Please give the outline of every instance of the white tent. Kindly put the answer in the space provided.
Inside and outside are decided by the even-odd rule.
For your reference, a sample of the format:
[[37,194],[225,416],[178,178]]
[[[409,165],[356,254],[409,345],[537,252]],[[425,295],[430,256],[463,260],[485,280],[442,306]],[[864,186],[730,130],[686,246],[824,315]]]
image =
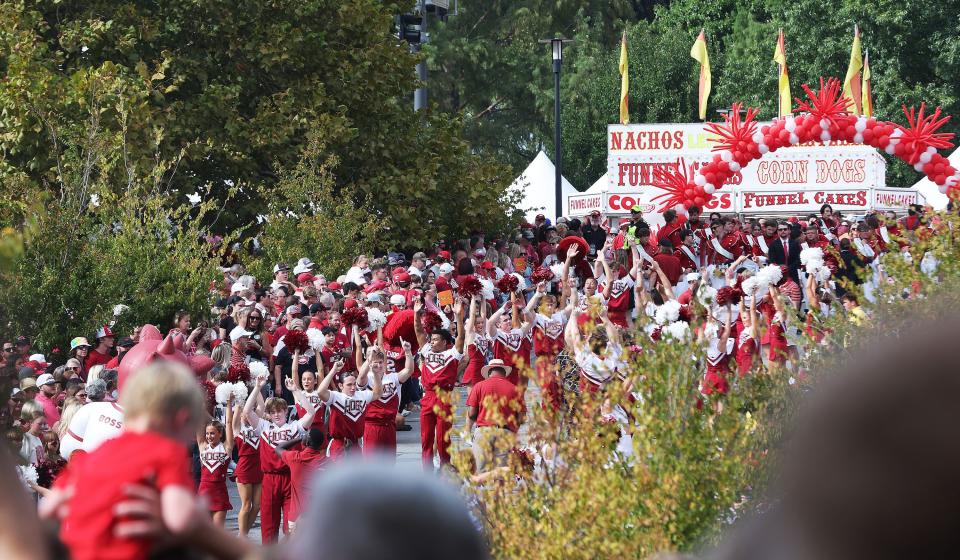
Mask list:
[[[540,151],[536,157],[511,185],[509,189],[521,192],[523,197],[519,206],[524,212],[528,222],[533,223],[537,214],[543,214],[554,222],[556,218],[555,197],[555,166],[544,152]],[[568,196],[577,193],[576,189],[563,177],[561,177],[562,200],[564,204]]]
[[[917,191],[926,199],[926,204],[932,207],[936,210],[941,210],[945,208],[948,202],[948,197],[940,192],[938,185],[925,176],[911,188]],[[960,147],[947,157],[951,166],[956,169],[960,169]]]

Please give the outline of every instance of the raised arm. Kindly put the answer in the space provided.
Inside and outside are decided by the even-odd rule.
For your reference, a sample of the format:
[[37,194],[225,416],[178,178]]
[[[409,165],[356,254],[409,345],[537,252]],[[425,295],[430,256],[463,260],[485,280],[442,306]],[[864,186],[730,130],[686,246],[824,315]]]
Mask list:
[[611,275],[611,270],[609,264],[606,260],[605,255],[599,253],[597,259],[603,267],[605,280],[604,287],[602,294],[605,300],[609,300],[613,282],[614,280]]
[[507,302],[491,315],[486,324],[487,334],[492,338],[496,337],[497,331],[497,326],[501,318],[510,304],[509,299]]
[[578,319],[581,312],[578,305],[578,292],[573,291],[571,295],[571,312],[564,331],[564,337],[566,345],[574,351],[579,350],[582,344],[582,336],[579,329]]
[[809,308],[811,311],[820,312],[821,310],[821,304],[817,292],[817,282],[814,274],[807,274],[807,279],[805,288]]
[[748,259],[747,255],[741,255],[728,267],[725,273],[725,277],[727,285],[733,285],[736,273],[736,271],[741,263]]
[[227,455],[230,456],[232,452],[234,444],[234,430],[233,426],[234,422],[234,415],[233,411],[234,407],[234,395],[230,394],[226,408],[226,416],[224,424],[225,432],[224,448]]
[[[727,344],[731,331],[733,321],[723,321],[723,328],[719,337],[719,349],[722,353],[726,353]],[[728,302],[727,306],[727,318],[731,317],[731,306]]]
[[255,410],[255,406],[259,395],[266,383],[266,378],[262,377],[258,377],[255,383],[255,387],[249,394],[243,410],[243,414],[251,426],[257,426],[260,419]]
[[457,328],[457,335],[455,341],[455,347],[458,353],[463,353],[465,336],[464,317],[464,311],[462,303],[462,300],[458,300],[454,308],[454,312]]
[[619,330],[610,320],[608,316],[608,307],[602,306],[600,312],[600,317],[604,326],[610,344],[620,345],[621,342]]
[[469,311],[466,324],[464,329],[465,333],[465,346],[469,346],[473,341],[476,335],[475,328],[476,316],[478,307],[476,298],[475,296],[470,299]]
[[282,457],[284,451],[285,451],[300,443],[303,439],[299,437],[295,437],[286,441],[277,443],[277,444],[274,448],[274,450],[277,454]]
[[415,362],[410,343],[406,341],[402,341],[402,346],[405,356],[405,368],[398,373],[398,381],[402,383],[406,382],[411,376],[414,370]]
[[329,388],[334,378],[343,366],[343,359],[339,358],[334,363],[330,370],[319,384],[318,389],[318,396],[322,402],[328,401],[330,397],[330,392]]
[[422,321],[421,322],[424,307],[424,303],[422,299],[418,298],[414,302],[414,329],[417,341],[418,347],[423,347],[427,340],[427,336],[423,328]]
[[299,349],[294,352],[292,357],[291,374],[292,381],[294,386],[297,390],[301,390],[302,386],[300,377],[299,372],[299,361],[300,353]]
[[372,346],[367,349],[365,357],[360,364],[356,382],[359,387],[365,387],[367,384],[367,377],[371,367],[371,362],[372,356],[376,349],[376,347]]
[[665,273],[656,261],[654,261],[651,265],[659,280],[659,288],[664,301],[672,300],[675,299],[672,285]]

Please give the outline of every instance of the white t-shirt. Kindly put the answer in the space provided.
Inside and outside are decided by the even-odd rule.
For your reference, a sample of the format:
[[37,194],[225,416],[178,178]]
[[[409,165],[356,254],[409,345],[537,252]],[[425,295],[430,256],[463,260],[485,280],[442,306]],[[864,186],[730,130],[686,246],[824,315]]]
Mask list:
[[564,329],[567,319],[566,314],[562,311],[557,311],[552,316],[548,316],[538,313],[536,314],[534,327],[541,330],[549,339],[556,339],[563,335]]
[[44,452],[43,443],[41,439],[29,433],[24,433],[20,454],[22,458],[30,464],[35,466],[39,464]]
[[91,452],[104,442],[120,435],[123,425],[123,410],[115,402],[95,402],[86,404],[78,410],[71,421],[66,435],[61,443],[61,455],[67,459],[74,450],[81,449],[86,452]]

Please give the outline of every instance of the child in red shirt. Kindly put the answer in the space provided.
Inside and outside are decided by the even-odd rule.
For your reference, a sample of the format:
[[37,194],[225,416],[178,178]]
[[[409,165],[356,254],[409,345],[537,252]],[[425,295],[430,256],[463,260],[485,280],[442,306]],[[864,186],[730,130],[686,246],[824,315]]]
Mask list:
[[280,457],[284,464],[288,465],[290,471],[292,502],[289,513],[290,523],[290,532],[294,531],[295,523],[308,500],[308,487],[314,473],[323,467],[326,461],[326,455],[324,435],[321,429],[311,428],[302,442],[304,447],[299,450],[290,449],[300,442],[300,440],[290,440],[277,445],[275,451]]
[[149,485],[160,491],[161,519],[166,529],[185,545],[194,546],[220,557],[241,556],[250,551],[250,544],[234,537],[215,525],[197,508],[186,443],[192,440],[205,415],[205,402],[202,390],[191,372],[181,365],[170,362],[157,362],[135,373],[126,381],[121,399],[125,414],[123,431],[119,437],[107,441],[91,453],[74,457],[57,482],[41,513],[62,518],[60,537],[74,560],[145,558],[156,543],[148,538],[116,537],[114,529],[123,519],[115,513],[115,506],[128,498],[124,492],[130,485]]

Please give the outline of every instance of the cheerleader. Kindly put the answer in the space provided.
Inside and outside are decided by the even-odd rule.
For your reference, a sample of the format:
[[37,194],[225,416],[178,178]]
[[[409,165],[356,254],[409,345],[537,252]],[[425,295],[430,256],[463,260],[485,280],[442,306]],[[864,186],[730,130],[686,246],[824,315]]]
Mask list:
[[[730,338],[732,322],[726,322],[722,326],[711,316],[702,334],[708,343],[706,372],[700,384],[700,392],[707,397],[715,393],[719,395],[726,394],[729,390],[728,376],[730,358],[733,353],[733,346],[734,340]],[[712,406],[715,414],[722,412],[722,402],[717,398]],[[727,317],[731,315],[729,305],[727,305]]]
[[296,407],[297,417],[302,418],[311,410],[316,410],[312,423],[308,430],[314,428],[318,429],[325,433],[325,407],[317,392],[319,380],[314,371],[308,370],[299,375],[299,351],[295,351],[292,363],[291,375],[296,391],[293,392],[294,400]]
[[485,302],[481,301],[475,296],[471,301],[468,319],[465,328],[465,340],[468,358],[462,377],[462,384],[472,387],[484,379],[481,373],[482,368],[487,364],[489,355],[492,351],[492,340],[486,331],[486,319],[484,310]]
[[[755,292],[743,297],[739,303],[739,321],[742,327],[737,338],[736,352],[735,357],[739,376],[743,377],[749,373],[753,367],[755,358],[759,355],[758,340],[759,342],[758,321],[756,306],[756,297]],[[748,307],[744,302],[748,296],[750,300]]]
[[[242,412],[242,404],[237,404],[238,410],[233,411],[232,420],[233,431],[236,435],[235,442],[238,452],[237,464],[234,471],[234,477],[236,481],[241,504],[238,514],[238,523],[240,535],[246,537],[258,515],[260,508],[263,475],[260,462],[259,445],[261,440],[259,427],[250,425]],[[258,396],[257,409],[259,415],[263,412],[263,396]]]
[[232,450],[234,445],[232,424],[234,399],[232,394],[226,406],[227,413],[226,426],[218,421],[212,421],[206,425],[204,432],[196,437],[200,451],[201,473],[198,495],[206,498],[211,515],[215,524],[224,528],[226,517],[226,512],[232,509],[227,491],[226,482],[227,472],[231,459]]
[[559,302],[554,295],[546,294],[546,283],[542,282],[537,285],[536,291],[527,306],[526,313],[531,314],[536,310],[534,317],[534,336],[535,368],[543,397],[543,404],[556,412],[560,410],[563,400],[562,393],[557,376],[557,356],[564,348],[564,331],[569,312],[558,308]]

